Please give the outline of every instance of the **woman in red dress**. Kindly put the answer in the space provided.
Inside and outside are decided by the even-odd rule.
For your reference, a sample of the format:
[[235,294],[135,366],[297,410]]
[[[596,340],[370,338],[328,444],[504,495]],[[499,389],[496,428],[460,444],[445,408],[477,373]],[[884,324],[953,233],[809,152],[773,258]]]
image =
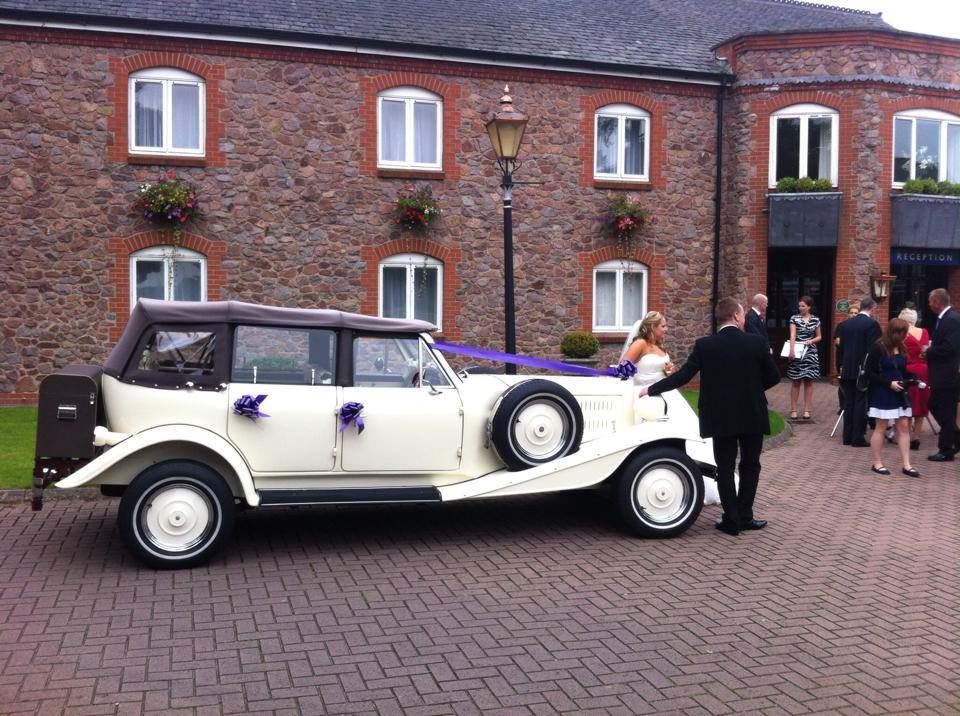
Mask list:
[[905,341],[907,356],[906,369],[925,385],[922,389],[917,385],[911,385],[908,390],[913,416],[913,426],[910,443],[910,449],[918,451],[924,420],[929,412],[928,405],[930,393],[930,388],[926,385],[928,378],[928,367],[926,359],[922,354],[922,348],[931,341],[927,330],[916,326],[918,315],[916,311],[907,307],[900,312],[899,317],[907,322],[909,327]]

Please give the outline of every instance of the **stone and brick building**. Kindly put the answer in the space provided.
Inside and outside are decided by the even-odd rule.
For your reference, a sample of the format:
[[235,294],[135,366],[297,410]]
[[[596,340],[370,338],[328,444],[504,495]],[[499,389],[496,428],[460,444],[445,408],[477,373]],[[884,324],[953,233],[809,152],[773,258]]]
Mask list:
[[[518,351],[556,357],[563,333],[580,327],[599,336],[605,359],[616,358],[630,322],[647,309],[665,310],[670,320],[669,349],[679,358],[710,325],[710,306],[716,294],[770,293],[770,333],[780,337],[798,296],[811,292],[827,328],[836,324],[838,300],[868,293],[875,275],[897,274],[885,306],[897,308],[941,284],[960,296],[960,198],[918,199],[898,215],[904,179],[930,177],[960,182],[960,42],[894,31],[876,15],[785,0],[636,0],[574,5],[542,0],[521,3],[345,0],[338,2],[178,3],[175,9],[77,0],[0,0],[0,255],[4,301],[0,308],[0,405],[33,401],[39,379],[64,364],[101,361],[116,339],[137,296],[240,300],[430,318],[446,339],[499,348],[503,341],[503,252],[499,176],[484,128],[508,82],[516,107],[530,116],[513,203]],[[133,208],[138,187],[170,171],[198,186],[202,215],[188,223],[178,246]],[[625,193],[637,197],[656,219],[625,249],[602,227],[610,198]],[[426,231],[404,231],[393,218],[396,198],[411,185],[430,187],[443,217]],[[797,174],[829,179],[834,190],[818,197],[796,195],[782,208],[766,195],[795,165]]]

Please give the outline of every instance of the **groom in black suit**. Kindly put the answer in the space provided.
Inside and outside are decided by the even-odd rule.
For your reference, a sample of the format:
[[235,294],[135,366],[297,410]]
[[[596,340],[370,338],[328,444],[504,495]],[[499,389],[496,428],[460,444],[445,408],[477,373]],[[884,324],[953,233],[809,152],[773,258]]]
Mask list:
[[929,409],[939,425],[938,452],[929,456],[929,460],[938,462],[951,461],[960,449],[960,436],[956,422],[957,406],[960,395],[960,314],[952,307],[950,294],[943,288],[932,290],[928,297],[928,305],[938,316],[930,343],[925,353],[928,364],[931,391]]
[[860,313],[840,323],[836,330],[837,344],[837,363],[840,373],[840,381],[843,398],[843,445],[851,445],[857,447],[865,447],[869,445],[865,438],[867,423],[867,399],[866,392],[856,390],[856,384],[860,365],[869,350],[881,336],[881,328],[872,315],[877,303],[872,298],[866,297],[860,301]]
[[[727,297],[717,303],[715,315],[719,328],[715,334],[697,340],[687,361],[676,373],[641,390],[641,394],[656,395],[683,386],[700,372],[699,420],[701,437],[712,438],[717,470],[717,483],[724,514],[716,528],[735,536],[742,530],[762,529],[768,522],[754,518],[753,505],[761,469],[760,458],[764,434],[771,432],[765,391],[779,382],[780,374],[762,338],[743,332],[745,319],[742,305]],[[738,447],[740,451],[739,492],[733,479]]]

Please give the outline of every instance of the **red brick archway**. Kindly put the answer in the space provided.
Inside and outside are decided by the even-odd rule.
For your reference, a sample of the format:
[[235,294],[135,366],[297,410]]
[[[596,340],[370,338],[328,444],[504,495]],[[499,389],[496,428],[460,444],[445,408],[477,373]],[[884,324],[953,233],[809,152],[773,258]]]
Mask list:
[[361,247],[361,257],[367,264],[361,280],[363,291],[361,302],[361,314],[377,315],[378,307],[379,264],[384,259],[395,254],[410,253],[422,254],[443,261],[443,284],[442,288],[443,306],[443,337],[449,340],[460,340],[461,330],[456,322],[460,311],[460,304],[458,296],[461,281],[458,271],[461,255],[460,248],[451,248],[424,238],[410,237],[390,241],[373,247],[367,246]]
[[[109,312],[114,318],[114,323],[109,332],[110,341],[117,341],[127,322],[130,311],[129,297],[130,293],[130,254],[146,248],[171,245],[171,239],[168,231],[154,230],[136,234],[123,238],[113,238],[108,240],[108,249],[114,258],[114,264],[108,274],[108,284],[114,286],[114,295],[108,301]],[[221,262],[227,248],[225,242],[213,242],[194,234],[184,232],[181,237],[181,247],[203,254],[207,261],[207,296],[209,300],[221,300],[226,278]]]

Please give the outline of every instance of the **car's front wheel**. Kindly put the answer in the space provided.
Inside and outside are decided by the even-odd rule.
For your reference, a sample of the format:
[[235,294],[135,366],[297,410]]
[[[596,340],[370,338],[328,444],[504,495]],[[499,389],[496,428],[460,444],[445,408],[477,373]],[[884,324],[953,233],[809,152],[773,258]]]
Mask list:
[[616,480],[615,497],[619,511],[627,529],[639,535],[647,537],[672,537],[683,532],[695,522],[702,508],[704,491],[702,474],[696,464],[681,450],[670,447],[658,447],[637,454],[624,464]]
[[234,498],[229,488],[217,472],[201,464],[182,459],[153,465],[134,479],[124,492],[118,511],[118,528],[127,548],[142,562],[155,568],[186,568],[205,562],[213,555],[231,533],[234,520]]

